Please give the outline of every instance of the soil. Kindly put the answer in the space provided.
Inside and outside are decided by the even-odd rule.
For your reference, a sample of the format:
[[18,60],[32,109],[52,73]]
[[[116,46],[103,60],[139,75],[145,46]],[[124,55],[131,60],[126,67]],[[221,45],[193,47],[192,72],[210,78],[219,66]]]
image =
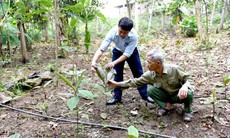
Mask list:
[[[76,63],[78,70],[87,69],[84,73],[84,79],[90,79],[88,83],[81,86],[81,89],[89,90],[97,96],[92,100],[81,98],[78,106],[78,110],[70,111],[67,106],[68,97],[61,95],[61,93],[74,93],[70,87],[60,79],[56,79],[55,74],[51,72],[53,81],[44,88],[34,88],[23,92],[18,99],[17,99],[4,104],[27,111],[35,113],[64,119],[75,120],[79,119],[81,121],[102,124],[104,127],[57,121],[45,118],[34,116],[9,109],[0,107],[0,137],[5,138],[18,132],[22,138],[41,137],[70,138],[74,137],[85,138],[91,137],[96,138],[126,138],[128,134],[126,130],[114,129],[106,127],[106,125],[112,125],[127,128],[133,125],[139,130],[156,133],[173,137],[192,138],[230,138],[230,122],[229,85],[226,86],[226,90],[228,102],[221,102],[216,105],[215,119],[212,121],[213,108],[211,104],[204,104],[204,98],[208,98],[214,90],[217,91],[217,99],[221,100],[225,99],[225,95],[218,83],[223,83],[223,75],[229,74],[230,68],[230,38],[228,34],[214,35],[215,46],[211,49],[200,51],[190,46],[195,42],[195,38],[178,38],[174,37],[166,39],[161,37],[155,39],[139,47],[139,51],[143,57],[142,60],[144,70],[147,71],[144,61],[146,52],[153,48],[162,48],[166,56],[165,62],[179,65],[192,74],[196,87],[193,105],[193,118],[192,122],[184,122],[182,118],[182,105],[175,105],[176,109],[165,116],[161,117],[157,117],[156,112],[159,107],[155,104],[147,104],[140,96],[135,88],[130,88],[123,91],[122,104],[107,106],[105,105],[106,101],[112,97],[105,96],[99,89],[95,88],[95,84],[102,84],[102,82],[96,75],[91,72],[91,60],[95,51],[102,41],[101,39],[93,40],[90,50],[91,53],[86,54],[83,46],[78,49],[78,51],[70,50],[66,58],[58,59],[59,66]],[[1,69],[2,73],[2,81],[6,83],[10,82],[12,76],[16,76],[21,73],[27,76],[34,72],[46,72],[49,64],[54,64],[55,61],[53,53],[55,48],[52,44],[33,45],[33,50],[30,54],[31,60],[26,64],[22,64],[20,60],[20,55],[16,58],[14,63],[10,66]],[[109,51],[103,56],[101,61],[108,63],[111,59]],[[132,75],[128,67],[125,70],[125,79],[132,78]],[[141,133],[138,137],[154,137],[153,135]],[[134,111],[138,113],[135,115],[130,113]],[[101,116],[103,112],[105,116]]]

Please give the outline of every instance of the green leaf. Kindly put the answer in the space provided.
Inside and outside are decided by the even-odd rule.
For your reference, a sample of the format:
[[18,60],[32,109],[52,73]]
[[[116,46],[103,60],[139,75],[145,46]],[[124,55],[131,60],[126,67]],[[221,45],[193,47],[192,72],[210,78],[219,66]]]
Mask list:
[[96,69],[96,73],[100,79],[104,82],[105,82],[105,78],[106,76],[105,72],[102,67],[98,66]]
[[217,100],[220,102],[230,102],[227,100]]
[[177,24],[177,18],[178,16],[177,15],[173,15],[172,20],[172,24]]
[[68,76],[73,76],[77,75],[76,72],[75,72],[71,70],[67,71],[63,71],[62,73]]
[[85,39],[84,40],[86,49],[88,50],[90,45],[90,41],[91,37],[90,39],[91,36],[89,31],[85,31]]
[[49,12],[49,10],[41,7],[42,8],[35,11],[33,11],[32,15],[37,15],[35,14],[42,16],[43,16],[43,13],[48,12]]
[[11,138],[19,138],[20,136],[20,134],[18,133],[16,133],[8,137]]
[[230,82],[230,75],[227,75],[223,77],[223,82],[225,86]]
[[216,98],[216,91],[212,91],[212,97],[214,101]]
[[[8,6],[7,2],[5,2],[1,1],[0,6],[0,17],[3,17],[4,14],[6,14]],[[2,6],[2,4],[3,4],[3,5]]]
[[77,21],[75,18],[71,18],[70,22],[70,26],[73,27],[76,25]]
[[100,20],[104,23],[107,23],[106,17],[99,11],[95,10],[94,11],[98,18],[99,16]]
[[69,97],[73,97],[74,95],[75,94],[67,93],[58,93],[58,95]]
[[76,14],[77,14],[81,13],[84,8],[84,5],[80,3],[76,3],[78,4],[66,6],[64,9],[66,10],[70,10],[74,12]]
[[49,0],[37,0],[37,2],[39,2],[46,7],[52,7],[53,5],[53,3]]
[[84,7],[87,8],[90,6],[90,1],[92,0],[84,0]]
[[21,84],[20,82],[21,86],[26,86],[27,87],[32,88],[32,86],[24,82],[22,82]]
[[59,73],[56,73],[61,79],[75,91],[77,90],[75,88],[72,84],[66,77]]
[[104,92],[105,91],[105,87],[104,86],[100,84],[96,84],[95,87],[99,89],[100,91]]
[[79,92],[78,96],[84,97],[84,98],[92,100],[95,96],[94,97],[93,93],[87,90],[81,90],[77,91]]
[[26,13],[26,10],[24,2],[21,0],[17,1],[15,4],[15,6],[19,8],[18,9],[17,11],[23,15],[27,14]]
[[10,41],[10,43],[13,45],[20,45],[20,41],[16,35],[17,34],[11,34],[9,35]]
[[137,130],[134,126],[130,126],[129,128],[128,126],[128,137],[131,138],[138,138],[139,136],[138,128]]
[[211,101],[207,100],[203,102],[205,103],[203,104],[207,104],[205,105],[210,104],[211,104]]
[[33,40],[29,35],[25,33],[25,37],[30,41],[28,42],[32,42],[33,44]]
[[79,87],[82,82],[83,78],[83,74],[80,74],[80,76],[78,76],[77,81],[75,85],[75,90],[78,90]]
[[67,101],[67,105],[70,110],[73,111],[74,108],[76,108],[80,100],[81,99],[77,96],[75,96],[71,98]]
[[114,69],[106,69],[106,73],[107,73],[105,81],[105,84],[107,84],[110,79],[111,81],[114,77]]
[[87,70],[85,69],[81,69],[83,70],[76,71],[78,75],[79,76]]
[[92,79],[90,78],[86,79],[84,79],[82,80],[82,84],[90,83],[88,82]]
[[103,95],[104,93],[107,97],[108,96],[112,97],[112,95],[110,91],[106,92],[103,92]]

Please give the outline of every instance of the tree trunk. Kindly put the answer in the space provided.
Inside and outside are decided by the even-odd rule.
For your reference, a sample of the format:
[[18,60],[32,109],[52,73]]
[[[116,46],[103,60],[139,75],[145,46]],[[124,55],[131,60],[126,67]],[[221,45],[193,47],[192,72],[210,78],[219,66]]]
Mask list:
[[131,10],[129,0],[126,0],[127,10],[129,19],[130,17],[131,19]]
[[135,28],[138,33],[139,27],[139,18],[138,15],[139,17],[138,10],[138,3],[139,2],[135,1]]
[[210,26],[212,26],[213,22],[214,15],[215,11],[216,5],[217,0],[212,1],[214,2],[213,5],[211,16]]
[[219,26],[219,30],[222,30],[223,28],[223,26],[225,19],[227,11],[227,0],[223,0],[224,8],[223,7],[222,12],[221,21]]
[[58,58],[58,49],[60,46],[60,42],[59,27],[59,23],[60,25],[59,20],[59,13],[58,9],[59,11],[58,4],[58,0],[54,0],[54,12],[55,26],[55,46],[56,44],[55,50],[55,54],[54,52],[56,61]]
[[97,21],[96,22],[95,29],[97,35],[98,33],[98,31],[99,21],[97,16],[95,20]]
[[[27,37],[25,36],[26,46],[28,51],[32,51],[32,46]],[[23,22],[22,24],[24,32],[24,34],[28,33],[27,32],[25,28],[25,26]]]
[[153,14],[152,16],[153,13],[155,1],[153,0],[152,1],[151,9],[149,9],[149,16],[148,29],[147,33],[149,34],[149,33],[151,26],[152,18]]
[[230,2],[229,0],[228,4],[227,8],[228,6],[228,12],[229,14],[227,15],[230,15]]
[[165,11],[162,11],[162,21],[161,22],[162,26],[161,24],[162,28],[162,32],[164,35],[165,29]]
[[199,40],[201,43],[205,43],[205,35],[203,25],[201,12],[202,10],[202,8],[200,0],[196,0],[195,4],[195,8],[196,20],[198,28],[198,34]]
[[89,53],[90,42],[91,40],[90,39],[90,35],[88,29],[88,19],[87,21],[88,16],[86,19],[85,26],[85,37],[84,41],[85,45],[84,43],[86,49],[86,53]]
[[24,32],[23,25],[21,21],[19,21],[18,24],[18,26],[20,33],[19,35],[21,44],[22,56],[22,62],[25,63],[29,62],[29,59],[26,45],[26,41]]
[[46,22],[44,26],[44,30],[45,42],[48,42],[49,41],[48,34],[48,22]]
[[[1,56],[4,62],[3,52],[2,47],[2,40],[0,38],[0,58]],[[1,27],[0,29],[0,35],[1,33]]]
[[[60,46],[60,42],[59,27],[59,10],[58,5],[59,7],[58,2],[58,0],[54,0],[53,3],[54,1],[54,13],[55,29],[55,49],[54,53],[55,59],[55,63],[54,70],[57,71],[58,69],[58,49]],[[58,81],[57,77],[58,79],[57,73],[54,78],[55,78],[54,81],[56,88],[58,85]]]
[[206,28],[205,35],[206,33],[205,37],[206,35],[206,40],[208,43],[209,39],[209,34],[208,36],[209,29],[208,16],[208,6],[206,2],[204,0],[205,8],[206,22]]

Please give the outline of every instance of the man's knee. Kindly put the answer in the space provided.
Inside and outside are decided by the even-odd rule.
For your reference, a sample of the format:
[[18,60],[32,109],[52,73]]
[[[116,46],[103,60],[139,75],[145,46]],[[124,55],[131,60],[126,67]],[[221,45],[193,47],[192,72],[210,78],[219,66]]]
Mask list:
[[190,104],[191,102],[192,104],[194,96],[193,91],[189,90],[187,94],[187,98]]
[[148,85],[147,92],[148,95],[152,95],[155,91],[156,88],[154,86]]

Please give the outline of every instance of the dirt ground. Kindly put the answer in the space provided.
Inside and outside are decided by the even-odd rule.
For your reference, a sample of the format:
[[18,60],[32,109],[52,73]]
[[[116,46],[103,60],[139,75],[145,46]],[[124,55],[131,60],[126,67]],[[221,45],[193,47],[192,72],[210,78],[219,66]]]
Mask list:
[[[95,84],[101,84],[101,80],[94,74],[90,71],[91,65],[91,59],[96,48],[100,44],[101,40],[94,40],[92,44],[96,47],[91,47],[89,54],[85,54],[83,45],[77,52],[68,52],[68,57],[63,59],[58,59],[58,64],[63,65],[76,63],[78,70],[87,69],[84,73],[85,78],[90,79],[88,83],[83,85],[82,88],[93,92],[96,96],[93,100],[81,99],[78,106],[79,112],[75,111],[70,111],[67,106],[68,97],[62,95],[59,93],[75,93],[60,79],[58,79],[58,86],[55,85],[55,73],[50,73],[54,80],[44,88],[38,88],[25,91],[20,98],[7,103],[6,105],[21,109],[35,113],[51,116],[56,118],[60,118],[72,120],[77,120],[104,125],[104,127],[88,125],[57,121],[30,115],[23,113],[0,107],[0,137],[4,138],[16,133],[20,134],[22,138],[40,137],[70,138],[76,137],[83,138],[127,138],[127,131],[117,129],[107,128],[106,125],[112,125],[127,128],[132,125],[139,130],[156,133],[173,137],[184,138],[230,138],[230,106],[229,102],[230,90],[228,85],[226,90],[228,102],[220,102],[216,107],[216,112],[214,121],[212,121],[212,105],[206,105],[202,98],[206,98],[210,96],[213,90],[217,90],[217,100],[224,99],[224,94],[218,86],[217,88],[217,83],[222,83],[223,75],[229,73],[230,69],[230,37],[228,33],[214,36],[216,46],[211,49],[203,51],[198,51],[193,47],[189,47],[195,42],[195,38],[176,38],[164,39],[159,37],[152,41],[139,47],[139,51],[143,56],[149,50],[153,48],[162,48],[165,53],[167,63],[178,64],[191,73],[195,83],[196,88],[193,106],[193,113],[194,117],[192,122],[184,122],[182,118],[181,109],[181,105],[176,105],[176,109],[165,116],[161,117],[157,117],[156,112],[158,108],[156,104],[147,104],[143,101],[135,88],[131,88],[124,90],[122,99],[123,103],[118,105],[106,106],[106,100],[112,97],[106,97],[99,89],[95,88]],[[18,57],[15,64],[18,68],[12,67],[2,68],[2,81],[6,83],[12,80],[10,76],[22,73],[26,76],[36,71],[41,72],[47,71],[47,65],[55,63],[53,54],[54,48],[51,43],[44,45],[35,45],[33,50],[30,54],[31,59],[28,64],[21,64]],[[128,67],[125,70],[125,79],[133,78]],[[103,57],[103,61],[110,62],[109,52]],[[141,133],[140,138],[154,137],[153,135]],[[145,71],[147,70],[143,59],[142,63]],[[138,112],[135,116],[130,113],[134,111]]]

